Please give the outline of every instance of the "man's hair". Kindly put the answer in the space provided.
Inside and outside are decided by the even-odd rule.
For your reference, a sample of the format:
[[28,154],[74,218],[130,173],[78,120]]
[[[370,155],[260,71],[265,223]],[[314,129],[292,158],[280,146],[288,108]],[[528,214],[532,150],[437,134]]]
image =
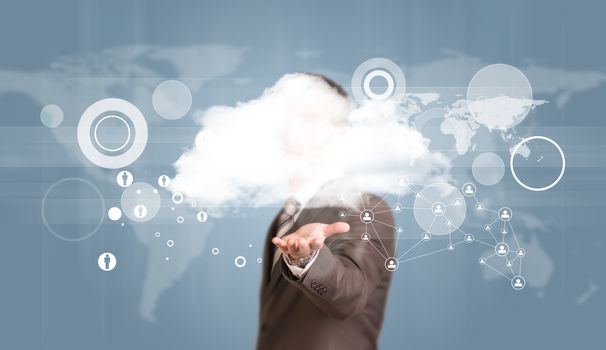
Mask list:
[[304,72],[304,74],[319,78],[332,88],[341,96],[345,98],[348,98],[348,94],[344,88],[333,80],[321,74],[308,72]]

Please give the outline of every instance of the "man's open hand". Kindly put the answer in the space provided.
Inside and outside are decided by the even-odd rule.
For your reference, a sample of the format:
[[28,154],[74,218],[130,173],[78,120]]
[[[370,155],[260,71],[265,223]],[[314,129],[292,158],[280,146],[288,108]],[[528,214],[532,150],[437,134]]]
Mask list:
[[326,238],[334,234],[343,233],[348,232],[350,228],[349,224],[342,222],[335,222],[337,223],[330,224],[312,223],[304,225],[294,232],[282,238],[274,237],[271,242],[285,254],[288,254],[291,259],[295,260],[309,255],[312,251],[321,249]]

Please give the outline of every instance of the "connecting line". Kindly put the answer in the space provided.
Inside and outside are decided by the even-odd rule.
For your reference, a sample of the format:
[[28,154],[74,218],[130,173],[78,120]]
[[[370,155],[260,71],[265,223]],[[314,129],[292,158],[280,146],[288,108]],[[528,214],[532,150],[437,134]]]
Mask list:
[[405,252],[400,256],[397,259],[398,261],[406,255],[422,242],[422,240],[419,240]]
[[488,246],[492,248],[494,248],[494,245],[489,244],[489,243],[479,240],[478,240],[474,238],[474,241],[478,241],[476,242],[481,243]]
[[510,228],[515,241],[516,241],[516,243],[519,250],[520,246],[520,245],[514,230],[513,227],[509,221],[507,222]]
[[499,242],[496,238],[492,232],[492,230],[488,230],[488,231],[492,237],[494,239],[495,243],[499,243]]
[[430,224],[429,228],[427,230],[428,233],[430,233],[432,227],[435,221],[436,217],[437,216],[434,216],[431,223]]
[[510,280],[513,278],[511,277],[509,277],[499,271],[485,262],[484,265],[490,268],[497,273],[507,279]]
[[395,228],[395,226],[393,226],[384,222],[374,219],[373,222],[381,223],[381,224],[391,227],[391,228]]
[[[373,211],[373,214],[378,214],[387,212],[391,212],[393,210],[391,209],[386,209],[388,210],[377,211]],[[410,208],[402,208],[405,209],[412,209]]]
[[385,254],[389,256],[389,253],[386,248],[380,236],[377,231],[372,222],[370,224],[374,231],[385,252]]
[[398,260],[399,263],[402,263],[410,261],[423,257],[437,253],[443,251],[447,250],[447,248],[443,248],[441,249],[427,253],[414,257],[401,261]]
[[363,210],[366,210],[366,208],[364,204],[364,201],[361,194],[359,194],[360,202],[362,206]]
[[380,251],[372,242],[372,241],[369,240],[367,243],[369,243],[374,247],[377,252],[378,253],[379,253],[382,258],[383,256],[383,259],[387,260],[387,256],[386,258]]
[[497,219],[496,219],[489,224],[491,226],[496,222],[500,220],[498,217]]
[[391,193],[387,193],[377,204],[370,209],[371,211],[373,210],[385,200],[390,194]]
[[[484,207],[484,210],[498,214],[498,211],[497,211]],[[499,220],[498,218],[497,220]]]
[[515,272],[513,271],[513,267],[511,266],[509,266],[509,268],[513,276],[515,276]]
[[433,202],[429,201],[428,199],[423,196],[419,194],[419,196],[415,198],[420,198],[424,200],[431,205],[433,205]]
[[398,231],[396,241],[394,249],[394,257],[397,253],[398,244],[400,239],[400,234]]
[[522,275],[522,262],[523,258],[521,257],[520,256],[519,267],[519,271],[518,275]]

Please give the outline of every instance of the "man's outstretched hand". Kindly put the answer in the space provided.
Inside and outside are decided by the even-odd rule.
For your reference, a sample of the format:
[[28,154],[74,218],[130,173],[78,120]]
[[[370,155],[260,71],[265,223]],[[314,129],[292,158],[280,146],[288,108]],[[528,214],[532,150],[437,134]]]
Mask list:
[[342,222],[335,222],[337,223],[330,224],[312,223],[304,225],[294,232],[282,238],[274,237],[271,242],[285,254],[288,254],[289,257],[294,260],[307,256],[314,250],[318,250],[322,248],[325,239],[334,234],[345,233],[350,230],[349,224]]

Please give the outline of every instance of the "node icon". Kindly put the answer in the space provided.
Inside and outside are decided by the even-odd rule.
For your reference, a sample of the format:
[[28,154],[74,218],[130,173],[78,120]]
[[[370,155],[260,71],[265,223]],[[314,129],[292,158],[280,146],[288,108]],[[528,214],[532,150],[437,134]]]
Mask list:
[[219,250],[219,249],[215,247],[216,248],[212,248],[211,253],[214,255],[218,255],[220,251]]
[[339,218],[344,219],[347,215],[347,214],[344,210],[340,210],[338,214]]
[[111,271],[116,267],[117,261],[114,255],[110,252],[103,252],[98,258],[98,265],[100,269],[107,272]]
[[369,242],[370,240],[370,235],[366,232],[361,235],[361,240],[364,242]]
[[453,223],[451,219],[447,219],[446,222],[447,226],[449,226],[449,227],[453,226]]
[[402,208],[401,204],[397,203],[395,204],[393,209],[395,213],[400,213],[402,210]]
[[460,207],[462,204],[462,202],[460,198],[456,198],[454,201],[453,205],[456,207]]
[[125,188],[129,186],[133,183],[133,174],[128,171],[124,170],[119,172],[116,177],[116,180],[119,186]]
[[475,195],[476,193],[476,188],[475,184],[471,183],[465,183],[462,188],[462,191],[464,195],[470,197]]
[[486,263],[486,261],[484,257],[481,257],[479,260],[479,264],[481,265],[485,265]]
[[497,255],[502,257],[507,255],[509,252],[509,248],[507,244],[503,242],[499,243],[495,246],[495,252]]
[[242,256],[237,256],[234,261],[235,266],[239,268],[241,268],[245,266],[246,264],[246,258]]
[[408,182],[406,178],[400,178],[398,181],[397,186],[401,188],[407,187],[408,186]]
[[504,235],[508,234],[508,232],[507,228],[503,227],[501,230],[501,233]]
[[516,255],[519,257],[524,257],[526,254],[526,252],[524,248],[519,248],[518,250],[517,248]]
[[479,202],[475,205],[475,209],[479,212],[483,211],[485,208],[484,204],[480,202]]
[[451,243],[447,246],[447,248],[449,251],[453,251],[455,250],[455,246]]
[[367,224],[371,223],[374,219],[374,214],[371,210],[365,209],[367,210],[363,210],[360,214],[360,218],[362,222]]
[[169,185],[171,181],[169,177],[166,175],[160,175],[157,181],[159,186],[163,188],[165,188]]
[[426,232],[422,234],[422,240],[425,241],[429,241],[431,238],[431,234],[430,234]]
[[432,211],[435,216],[440,216],[444,215],[445,211],[445,207],[443,203],[439,202],[435,202],[432,206]]
[[196,217],[199,222],[203,223],[207,221],[208,219],[208,215],[205,211],[201,211],[197,213]]
[[141,204],[134,206],[133,212],[136,218],[140,219],[144,219],[147,215],[147,213],[148,211],[146,206]]
[[183,202],[184,198],[183,194],[179,192],[174,192],[172,196],[172,200],[175,204],[179,204]]
[[395,271],[399,267],[399,263],[397,259],[394,257],[390,257],[386,259],[385,264],[385,268],[389,271]]
[[491,226],[490,224],[486,224],[484,227],[485,231],[489,231],[491,230]]
[[470,243],[474,241],[474,239],[473,235],[469,234],[466,234],[465,237],[465,242]]
[[498,210],[499,219],[500,219],[505,222],[510,220],[512,216],[512,212],[510,208],[506,207],[504,207]]
[[511,261],[508,260],[506,263],[506,267],[512,267],[512,265]]
[[514,276],[511,281],[512,288],[516,290],[520,290],[524,288],[525,286],[525,279],[521,276]]
[[401,226],[397,226],[396,228],[396,232],[398,233],[402,233],[403,231],[403,227]]

